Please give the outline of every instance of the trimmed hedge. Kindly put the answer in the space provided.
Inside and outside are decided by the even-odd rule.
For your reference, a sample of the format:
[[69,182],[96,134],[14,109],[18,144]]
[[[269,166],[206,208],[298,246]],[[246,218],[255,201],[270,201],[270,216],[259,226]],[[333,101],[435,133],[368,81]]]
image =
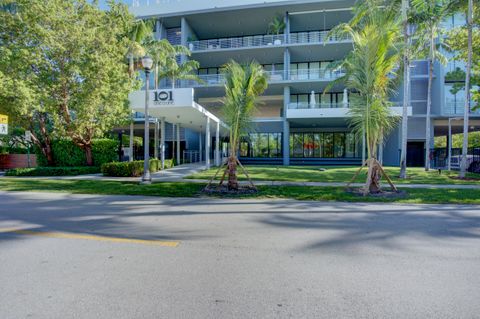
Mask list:
[[90,174],[95,174],[100,172],[99,167],[94,167],[82,166],[80,167],[47,167],[27,168],[23,168],[11,169],[6,172],[5,176],[70,176]]
[[[52,142],[53,158],[54,156],[55,167],[76,167],[83,166],[86,164],[85,151],[73,143],[73,141],[66,139],[56,140]],[[112,162],[118,159],[118,141],[110,139],[95,139],[92,143],[92,154],[94,162],[94,165],[100,167],[102,164]],[[36,148],[35,152],[37,156],[37,161],[40,166],[47,166],[47,161],[40,149]]]
[[[134,161],[130,162],[118,162],[106,163],[102,165],[101,170],[104,176],[119,177],[138,177],[142,175],[144,171],[143,166],[145,161]],[[161,160],[155,159],[150,159],[149,166],[151,174],[160,170],[161,170]],[[173,167],[173,160],[165,160],[165,168],[169,168]]]

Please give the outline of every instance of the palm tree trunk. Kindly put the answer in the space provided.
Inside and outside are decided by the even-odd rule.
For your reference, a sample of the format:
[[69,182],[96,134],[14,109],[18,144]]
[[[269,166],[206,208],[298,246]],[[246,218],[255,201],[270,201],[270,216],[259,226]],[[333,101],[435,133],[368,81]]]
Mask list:
[[410,75],[409,46],[410,42],[409,37],[407,10],[409,5],[409,0],[402,0],[402,6],[403,26],[405,49],[404,58],[403,56],[404,64],[404,82],[403,101],[402,124],[401,154],[400,161],[400,178],[404,179],[407,177],[406,170],[406,164],[407,142],[408,134],[407,136],[408,124],[408,109],[410,93]]
[[432,91],[433,73],[434,45],[434,38],[432,32],[430,39],[430,51],[428,65],[429,63],[429,76],[428,85],[427,100],[426,121],[426,125],[425,156],[425,171],[429,171],[430,167],[430,146],[431,132],[430,128],[431,122],[431,111]]
[[470,105],[470,82],[472,59],[472,55],[473,37],[472,33],[473,23],[473,0],[469,0],[468,5],[467,23],[468,33],[468,55],[466,69],[465,92],[464,124],[463,129],[463,137],[462,154],[459,177],[461,178],[465,178],[467,167],[468,138],[469,117]]
[[227,166],[228,174],[228,189],[231,190],[237,190],[239,189],[237,171],[237,161],[236,156],[232,154],[228,159],[228,168]]
[[129,59],[129,73],[130,77],[132,77],[134,73],[134,59],[132,54],[130,54]]

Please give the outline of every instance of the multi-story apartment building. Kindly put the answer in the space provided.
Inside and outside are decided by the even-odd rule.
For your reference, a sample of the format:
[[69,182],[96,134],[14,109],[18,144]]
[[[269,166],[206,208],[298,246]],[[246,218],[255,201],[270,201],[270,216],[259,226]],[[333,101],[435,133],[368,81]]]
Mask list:
[[[167,151],[167,157],[176,155],[180,159],[186,154],[201,159],[214,158],[217,164],[226,145],[221,141],[227,131],[221,121],[222,116],[223,78],[219,68],[230,60],[244,62],[255,60],[264,66],[269,75],[269,87],[262,97],[250,132],[245,138],[240,151],[241,161],[250,163],[301,164],[359,164],[364,154],[363,140],[351,133],[348,120],[349,99],[355,92],[349,92],[341,85],[336,85],[326,94],[322,94],[326,86],[341,74],[327,69],[329,62],[342,59],[353,47],[349,38],[327,37],[329,30],[352,17],[353,0],[292,1],[286,0],[132,0],[131,9],[137,17],[155,19],[155,37],[189,47],[192,52],[191,58],[200,62],[199,76],[203,81],[199,83],[190,81],[162,81],[155,87],[154,80],[150,82],[151,115],[160,121],[151,135],[162,136],[161,141],[153,145]],[[424,165],[424,148],[433,146],[433,136],[446,135],[449,119],[463,115],[463,93],[451,94],[445,75],[449,68],[436,63],[434,76],[431,130],[432,141],[425,141],[428,65],[426,61],[414,61],[412,69],[411,105],[409,109],[408,140],[408,165]],[[399,165],[401,129],[400,125],[390,135],[381,150],[381,158],[386,165]],[[286,28],[278,34],[267,34],[269,24],[275,17],[283,19]],[[145,91],[132,93],[131,104],[136,111],[143,111]],[[393,111],[401,115],[402,87],[392,99],[395,103]],[[451,121],[454,133],[461,131],[461,121]],[[472,126],[480,125],[480,114],[472,114]],[[453,18],[448,25],[457,23]]]

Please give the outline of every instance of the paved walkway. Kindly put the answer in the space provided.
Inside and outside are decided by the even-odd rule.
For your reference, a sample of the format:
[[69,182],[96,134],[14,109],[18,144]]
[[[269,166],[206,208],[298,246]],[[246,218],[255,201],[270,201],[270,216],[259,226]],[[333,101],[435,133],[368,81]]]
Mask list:
[[[204,161],[199,163],[183,164],[167,170],[157,172],[152,174],[153,182],[179,182],[202,183],[208,183],[210,180],[200,179],[186,179],[185,177],[195,174],[205,169],[205,165]],[[16,177],[19,178],[25,178],[69,180],[92,180],[115,181],[126,181],[130,182],[139,181],[140,177],[105,177],[100,174],[91,174],[89,175],[67,176],[37,177]],[[347,184],[344,182],[304,182],[282,181],[254,181],[255,185],[286,186],[306,186],[329,187],[343,187]],[[436,189],[480,189],[480,184],[461,185],[457,184],[448,185],[442,184],[403,184],[397,183],[396,186],[400,188],[413,188]],[[364,185],[363,183],[353,183],[351,187],[360,187]],[[247,181],[240,181],[240,184],[247,184]],[[389,186],[385,183],[384,187],[387,188]],[[0,173],[0,178],[3,177]]]

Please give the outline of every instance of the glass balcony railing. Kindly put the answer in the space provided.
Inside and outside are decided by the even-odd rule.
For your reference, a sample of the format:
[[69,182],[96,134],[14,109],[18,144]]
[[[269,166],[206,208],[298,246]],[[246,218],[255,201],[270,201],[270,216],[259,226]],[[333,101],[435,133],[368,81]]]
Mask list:
[[[463,115],[464,113],[465,104],[464,101],[447,101],[445,104],[444,113],[448,115]],[[480,115],[480,109],[478,109],[474,111],[470,111],[470,114],[479,115]],[[474,105],[470,106],[473,107]]]
[[335,42],[347,42],[351,41],[350,37],[346,36],[328,36],[329,31],[312,31],[308,32],[300,32],[290,33],[290,38],[289,43],[294,44],[314,43]]
[[289,79],[294,81],[301,80],[325,80],[327,81],[334,80],[344,75],[345,73],[341,71],[333,71],[326,69],[295,69],[290,71],[290,77]]

